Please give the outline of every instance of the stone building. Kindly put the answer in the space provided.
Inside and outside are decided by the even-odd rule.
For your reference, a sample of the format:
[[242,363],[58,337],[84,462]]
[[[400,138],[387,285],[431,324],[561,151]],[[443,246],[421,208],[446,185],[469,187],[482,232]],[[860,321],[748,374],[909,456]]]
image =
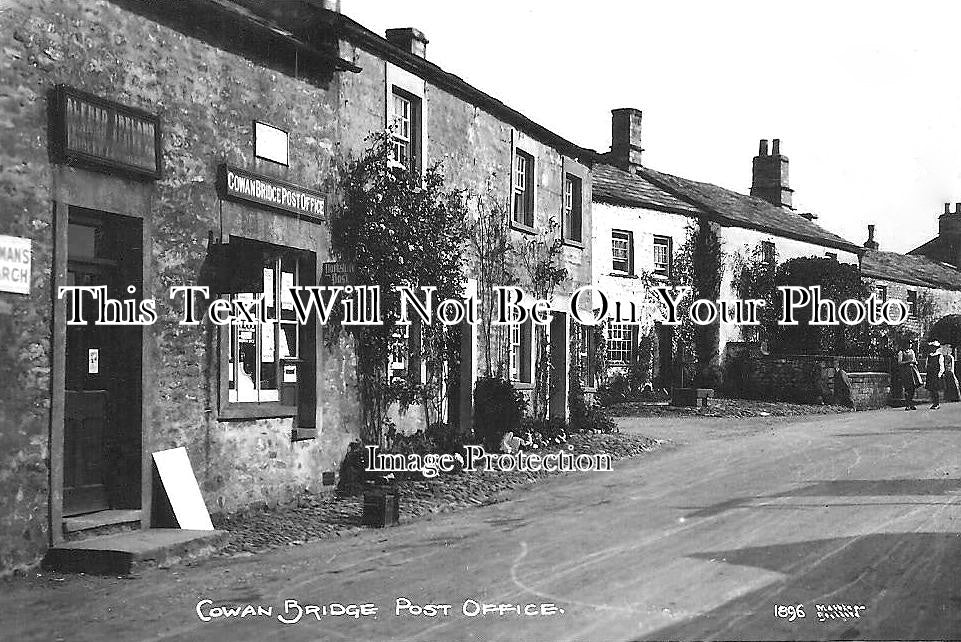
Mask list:
[[[594,284],[626,296],[635,296],[643,281],[658,282],[669,278],[677,251],[684,245],[691,225],[701,216],[712,225],[725,257],[720,299],[737,299],[733,265],[736,255],[762,254],[764,259],[779,263],[798,256],[832,257],[843,263],[857,264],[864,249],[818,226],[813,215],[793,210],[787,157],[781,153],[779,140],[760,142],[758,155],[754,157],[750,195],[658,171],[642,165],[641,111],[630,108],[613,110],[611,150],[591,169],[594,177]],[[608,359],[616,364],[630,363],[638,346],[662,356],[652,360],[651,374],[655,382],[664,387],[671,368],[666,361],[672,328],[660,325],[633,327],[629,324],[614,324],[608,336]],[[727,342],[745,340],[745,327],[721,323],[717,357],[723,362]]]
[[[15,0],[0,11],[0,27],[9,37],[0,64],[0,245],[0,328],[7,354],[0,367],[0,572],[35,562],[49,548],[108,524],[147,529],[156,523],[152,452],[185,446],[209,512],[228,513],[257,502],[283,502],[299,492],[331,486],[348,444],[360,435],[351,340],[326,347],[322,325],[291,323],[288,285],[316,284],[332,255],[327,220],[338,202],[338,180],[346,158],[360,154],[368,134],[395,123],[395,160],[419,169],[439,160],[453,185],[491,193],[513,211],[512,235],[523,240],[544,229],[552,217],[567,226],[562,258],[571,275],[551,306],[561,311],[570,292],[591,279],[591,154],[426,59],[427,39],[416,29],[396,29],[381,37],[320,2],[95,0]],[[244,304],[262,296],[278,320],[227,327],[183,323],[183,295],[170,299],[171,286],[207,285],[211,294]],[[101,298],[156,300],[156,322],[124,326],[68,325],[71,297],[57,298],[59,287],[91,286]],[[557,351],[553,415],[565,416],[567,351]],[[470,392],[479,358],[476,337],[468,332],[459,384]],[[530,386],[530,341],[516,344],[518,387]],[[558,314],[550,329],[557,344],[567,346],[567,317]],[[451,420],[470,421],[470,394],[463,395]],[[207,310],[205,298],[195,306],[198,316]]]

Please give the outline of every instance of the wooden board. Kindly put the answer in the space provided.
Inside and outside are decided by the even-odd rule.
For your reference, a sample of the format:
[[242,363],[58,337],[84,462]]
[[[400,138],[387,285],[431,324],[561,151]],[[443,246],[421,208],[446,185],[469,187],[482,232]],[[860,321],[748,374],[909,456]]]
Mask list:
[[153,453],[153,458],[166,494],[181,529],[202,530],[214,530],[210,517],[205,505],[185,448],[180,447]]

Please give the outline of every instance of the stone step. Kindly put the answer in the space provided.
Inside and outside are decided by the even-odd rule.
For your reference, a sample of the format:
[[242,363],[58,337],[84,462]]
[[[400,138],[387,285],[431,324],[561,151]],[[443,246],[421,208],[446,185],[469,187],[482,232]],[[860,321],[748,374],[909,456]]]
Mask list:
[[153,528],[87,538],[77,541],[66,541],[49,549],[43,561],[45,570],[102,575],[125,575],[148,567],[169,565],[208,556],[215,552],[226,536],[226,531],[218,531]]
[[133,509],[113,509],[63,518],[63,532],[66,540],[72,541],[93,536],[98,536],[139,529],[141,525],[141,510]]

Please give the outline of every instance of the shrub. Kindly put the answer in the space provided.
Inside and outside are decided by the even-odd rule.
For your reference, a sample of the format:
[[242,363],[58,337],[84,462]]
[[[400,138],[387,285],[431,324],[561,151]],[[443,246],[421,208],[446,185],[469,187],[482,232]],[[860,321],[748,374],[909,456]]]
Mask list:
[[491,453],[499,450],[501,439],[506,432],[520,433],[527,404],[522,394],[515,390],[511,382],[499,377],[484,377],[477,380],[474,391],[474,434]]
[[569,428],[570,432],[598,431],[604,433],[611,433],[617,430],[616,424],[606,413],[603,408],[596,404],[589,404],[578,381],[573,381],[571,387],[569,401]]

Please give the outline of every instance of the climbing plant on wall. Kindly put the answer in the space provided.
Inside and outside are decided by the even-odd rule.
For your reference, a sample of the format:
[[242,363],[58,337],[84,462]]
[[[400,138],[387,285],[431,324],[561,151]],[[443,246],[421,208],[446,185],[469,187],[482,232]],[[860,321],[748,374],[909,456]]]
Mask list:
[[691,322],[688,313],[692,301],[699,299],[715,301],[719,298],[724,271],[724,254],[713,223],[702,217],[688,227],[686,241],[676,255],[671,285],[691,287],[691,292],[678,308],[681,313],[681,324],[676,337],[681,354],[693,349],[694,365],[693,377],[696,384],[713,387],[717,386],[719,375],[719,323],[707,325],[696,325]]
[[[518,265],[522,270],[527,282],[529,296],[550,301],[556,288],[568,278],[568,270],[562,265],[563,243],[558,232],[558,225],[554,219],[550,219],[535,236],[515,241],[513,251]],[[542,420],[546,419],[549,407],[551,366],[550,357],[550,345],[547,326],[534,323],[533,328],[534,362],[533,375],[533,389],[531,401],[531,412],[534,419]]]
[[[416,377],[392,378],[388,364],[392,343],[398,340],[399,297],[394,286],[433,286],[433,307],[443,300],[463,296],[464,258],[467,241],[465,192],[448,186],[439,165],[428,167],[422,176],[393,162],[391,131],[371,135],[368,146],[358,159],[347,162],[341,181],[343,204],[330,223],[333,248],[342,258],[354,264],[358,284],[381,286],[383,325],[355,326],[356,366],[363,416],[363,441],[380,444],[389,426],[388,409],[395,401],[407,406],[413,399],[423,400],[429,424],[437,420],[443,403],[441,375],[447,362],[449,372],[459,356],[459,336],[438,322],[421,325],[422,335],[419,343],[413,331],[409,340],[408,363],[424,362],[427,378],[419,383]],[[333,335],[345,327],[334,324]]]

